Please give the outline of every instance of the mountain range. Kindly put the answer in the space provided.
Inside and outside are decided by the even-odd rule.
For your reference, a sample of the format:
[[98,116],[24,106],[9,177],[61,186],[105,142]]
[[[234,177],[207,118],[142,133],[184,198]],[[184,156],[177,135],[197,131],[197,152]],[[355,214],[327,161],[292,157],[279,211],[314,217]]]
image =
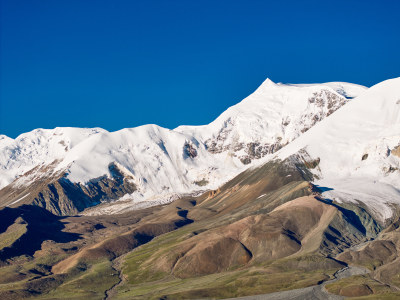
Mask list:
[[[303,295],[292,299],[326,299],[330,297],[367,297],[371,299],[394,299],[400,295],[399,267],[400,147],[400,78],[394,78],[368,88],[359,85],[341,82],[314,84],[289,84],[275,83],[268,79],[251,95],[225,111],[212,123],[202,126],[180,126],[172,130],[150,125],[110,132],[100,128],[71,128],[37,129],[13,139],[0,135],[0,279],[0,294],[3,299],[35,297],[39,299],[170,299],[225,298],[294,290]],[[286,294],[279,294],[270,299],[286,299]]]
[[[112,132],[97,128],[92,129],[80,128],[58,128],[51,130],[39,129],[21,135],[14,140],[1,136],[0,179],[1,195],[7,205],[16,205],[34,202],[59,215],[77,213],[87,207],[99,204],[106,201],[122,199],[125,204],[113,205],[113,211],[123,211],[133,207],[166,203],[176,199],[183,194],[191,194],[216,188],[250,166],[256,165],[261,158],[276,152],[346,103],[350,99],[366,89],[361,86],[345,83],[331,83],[311,85],[292,85],[276,84],[267,79],[254,93],[236,105],[229,108],[211,124],[203,126],[181,126],[173,130],[166,129],[155,125],[149,125]],[[58,187],[58,197],[50,190],[36,190],[38,180],[47,186],[52,184]],[[67,196],[71,188],[76,199],[76,190],[80,190],[83,205],[69,204],[75,201]],[[111,192],[99,187],[99,183],[116,186],[117,192]],[[118,169],[125,181],[119,184],[112,169]],[[27,186],[34,184],[34,191]]]

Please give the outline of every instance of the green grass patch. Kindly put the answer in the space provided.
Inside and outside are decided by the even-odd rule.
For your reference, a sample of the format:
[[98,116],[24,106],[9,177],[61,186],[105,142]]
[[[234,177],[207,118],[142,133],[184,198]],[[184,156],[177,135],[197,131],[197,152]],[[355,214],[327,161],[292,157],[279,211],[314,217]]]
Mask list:
[[[353,297],[359,297],[356,299],[393,299],[389,296],[393,294],[389,287],[378,282],[371,278],[369,274],[364,275],[358,275],[343,279],[337,281],[326,286],[326,289],[331,293],[344,296]],[[389,297],[389,298],[381,298],[383,297]]]
[[76,267],[84,272],[79,273],[79,270],[71,270],[68,279],[54,290],[46,294],[40,296],[39,299],[104,299],[104,292],[119,282],[118,274],[111,266],[111,262],[107,260],[103,260],[93,265],[87,270],[85,265],[79,265]]
[[15,223],[8,227],[8,228],[4,233],[0,234],[0,249],[3,249],[7,247],[11,247],[14,243],[16,241],[23,235],[27,232],[27,224],[25,223]]
[[195,229],[188,226],[156,238],[147,244],[136,249],[126,256],[124,263],[123,272],[127,279],[126,283],[117,289],[118,293],[117,299],[158,299],[164,297],[173,299],[214,298],[225,298],[269,293],[300,288],[314,285],[321,281],[328,280],[341,266],[330,267],[331,261],[319,255],[312,255],[279,260],[274,262],[266,262],[255,265],[249,265],[224,272],[190,278],[178,278],[169,273],[158,270],[155,266],[159,259],[166,253],[172,255],[171,251],[180,241],[185,239]]
[[383,293],[360,297],[353,297],[350,299],[355,300],[396,300],[400,299],[400,293],[388,292],[384,292],[386,293]]

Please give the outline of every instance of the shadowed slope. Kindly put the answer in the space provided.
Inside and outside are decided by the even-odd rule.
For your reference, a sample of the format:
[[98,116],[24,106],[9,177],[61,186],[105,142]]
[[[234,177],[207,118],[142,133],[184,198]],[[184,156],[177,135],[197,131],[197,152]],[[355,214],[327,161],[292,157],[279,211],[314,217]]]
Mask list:
[[64,226],[61,218],[54,215],[42,208],[34,206],[23,205],[23,206],[16,208],[6,208],[0,211],[1,227],[2,231],[16,221],[20,223],[26,224],[26,231],[20,236],[10,245],[0,250],[0,260],[4,261],[15,256],[26,255],[32,256],[36,251],[40,249],[43,241],[51,240],[57,243],[67,243],[79,239],[80,235],[78,234],[63,232]]

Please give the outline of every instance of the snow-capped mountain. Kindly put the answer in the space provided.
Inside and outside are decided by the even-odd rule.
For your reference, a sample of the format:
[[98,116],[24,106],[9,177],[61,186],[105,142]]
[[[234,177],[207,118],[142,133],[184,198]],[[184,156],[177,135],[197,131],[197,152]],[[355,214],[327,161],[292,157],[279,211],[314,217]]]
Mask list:
[[68,151],[75,147],[78,144],[92,135],[102,132],[107,132],[103,129],[97,128],[90,129],[86,128],[57,128],[53,129],[37,129],[27,133],[22,134],[14,140],[4,135],[0,135],[0,189],[14,180],[17,176],[21,175],[35,167],[42,164],[46,165],[57,159],[63,159]]
[[[87,201],[87,197],[97,199],[90,206],[109,199],[123,199],[127,208],[138,202],[148,200],[155,204],[171,201],[179,195],[216,188],[248,167],[257,164],[260,158],[275,152],[295,139],[348,102],[348,99],[363,93],[367,89],[361,86],[345,83],[336,83],[297,85],[276,84],[267,79],[254,93],[236,105],[231,107],[213,122],[204,126],[181,126],[172,131],[155,125],[148,125],[112,132],[101,129],[57,128],[53,130],[38,129],[20,136],[14,140],[3,136],[0,141],[0,187],[4,188],[1,192],[8,205],[34,200],[40,206],[50,199],[51,207],[63,197],[67,199],[70,192],[62,192],[68,187],[72,189]],[[43,182],[47,192],[32,187],[32,182]],[[56,181],[60,184],[55,187],[50,186]]]
[[345,97],[358,95],[364,91],[365,87],[353,84],[343,83],[337,83],[293,85],[276,84],[267,79],[254,93],[236,105],[231,107],[223,113],[211,124],[203,126],[179,126],[175,131],[189,134],[204,142],[209,152],[216,153],[229,153],[245,164],[249,163],[255,158],[259,158],[276,151],[293,140],[313,126],[318,122],[331,114],[348,101]]
[[319,161],[319,165],[314,171],[319,178],[315,183],[324,188],[324,196],[337,201],[343,201],[360,202],[367,206],[372,212],[382,220],[390,218],[393,212],[393,205],[400,205],[400,183],[399,179],[400,161],[400,77],[379,83],[366,91],[329,117],[322,121],[276,154],[278,158],[283,159],[293,154],[305,152],[313,159]]

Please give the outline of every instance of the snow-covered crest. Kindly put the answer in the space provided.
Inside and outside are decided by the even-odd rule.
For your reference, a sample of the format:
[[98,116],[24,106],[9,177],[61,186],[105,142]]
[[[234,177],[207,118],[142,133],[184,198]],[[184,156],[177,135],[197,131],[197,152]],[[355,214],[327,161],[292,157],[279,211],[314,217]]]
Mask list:
[[294,85],[275,84],[268,78],[255,92],[236,105],[229,108],[214,121],[208,125],[202,126],[179,126],[175,131],[187,133],[204,142],[210,150],[218,153],[230,150],[236,153],[238,157],[249,157],[248,148],[250,143],[257,148],[254,156],[259,157],[277,150],[276,147],[281,147],[296,138],[315,124],[332,113],[348,101],[331,87],[338,87],[341,91],[349,89],[352,94],[361,93],[367,88],[356,85],[343,83],[316,84]]
[[[274,152],[302,134],[348,101],[341,93],[348,88],[350,93],[363,92],[365,88],[347,83],[307,85],[303,86],[276,84],[267,79],[254,93],[236,105],[231,107],[213,122],[204,126],[181,126],[174,130],[165,129],[155,125],[148,125],[112,132],[99,129],[57,128],[53,130],[45,130],[39,129],[20,136],[14,140],[0,141],[0,187],[4,187],[15,178],[39,164],[48,164],[57,159],[61,161],[55,170],[67,172],[70,181],[84,183],[99,176],[108,175],[110,163],[117,163],[133,176],[138,185],[138,191],[131,195],[131,199],[138,201],[149,199],[157,200],[166,197],[170,198],[174,195],[216,188],[261,158]],[[340,87],[339,94],[336,89]]]
[[107,132],[103,129],[99,128],[72,128],[67,127],[63,128],[56,128],[51,130],[47,129],[36,129],[30,132],[22,134],[15,139],[12,139],[5,136],[0,136],[0,188],[6,186],[18,176],[41,164],[48,164],[55,160],[64,158],[67,152],[78,144],[92,135],[102,132]]

